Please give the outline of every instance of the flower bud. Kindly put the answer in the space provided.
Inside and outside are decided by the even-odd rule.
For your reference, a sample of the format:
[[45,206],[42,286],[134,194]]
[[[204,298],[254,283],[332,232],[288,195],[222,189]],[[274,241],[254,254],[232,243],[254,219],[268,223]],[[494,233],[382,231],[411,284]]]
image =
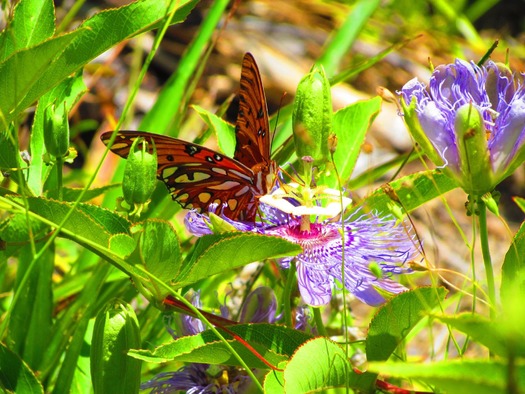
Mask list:
[[118,300],[109,305],[96,316],[92,339],[90,360],[91,366],[91,377],[95,394],[102,393],[138,393],[140,384],[141,360],[130,357],[127,353],[131,349],[141,348],[140,332],[137,318],[131,306]]
[[69,147],[69,126],[66,108],[66,104],[64,101],[63,106],[55,107],[54,103],[50,105],[45,109],[44,116],[44,141],[47,152],[54,157],[63,157],[67,154]]
[[277,301],[273,290],[270,287],[262,286],[249,293],[241,309],[240,322],[245,323],[251,322],[254,323],[264,323],[262,322],[272,323],[275,318],[275,314],[277,309]]
[[[126,163],[122,186],[125,201],[130,205],[146,203],[151,196],[156,186],[157,158],[155,145],[153,145],[153,154],[148,153],[147,144],[145,140],[137,138],[133,143]],[[136,149],[137,145],[140,141],[142,149]],[[155,142],[151,141],[152,145]]]
[[302,157],[309,156],[313,158],[315,164],[322,164],[328,159],[328,138],[330,134],[332,125],[332,115],[333,111],[332,107],[330,85],[323,68],[314,66],[311,72],[302,79],[298,86],[294,103],[293,116],[293,129],[296,152],[298,157]]
[[456,111],[455,128],[457,135],[457,145],[459,156],[459,166],[461,173],[460,182],[467,193],[475,195],[480,195],[490,191],[493,187],[492,178],[492,171],[487,143],[486,131],[483,123],[483,119],[479,111],[471,104],[465,104]]

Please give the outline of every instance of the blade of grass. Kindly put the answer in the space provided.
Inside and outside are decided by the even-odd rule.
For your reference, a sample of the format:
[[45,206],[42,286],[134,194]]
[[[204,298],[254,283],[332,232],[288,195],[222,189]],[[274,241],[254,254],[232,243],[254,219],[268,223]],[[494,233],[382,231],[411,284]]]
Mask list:
[[181,59],[176,71],[171,76],[158,97],[156,102],[153,107],[146,115],[141,123],[140,128],[143,130],[154,130],[159,133],[177,136],[183,111],[187,108],[184,101],[192,90],[187,89],[193,79],[197,79],[201,76],[202,68],[201,66],[208,56],[203,56],[209,46],[214,32],[218,24],[222,18],[224,12],[229,3],[229,0],[220,0],[214,2],[194,39]]
[[339,65],[343,57],[353,45],[357,37],[373,13],[380,4],[380,0],[360,0],[355,5],[351,13],[349,14],[344,23],[336,32],[327,46],[323,55],[318,59],[317,63],[323,66],[328,77],[332,77],[336,72]]

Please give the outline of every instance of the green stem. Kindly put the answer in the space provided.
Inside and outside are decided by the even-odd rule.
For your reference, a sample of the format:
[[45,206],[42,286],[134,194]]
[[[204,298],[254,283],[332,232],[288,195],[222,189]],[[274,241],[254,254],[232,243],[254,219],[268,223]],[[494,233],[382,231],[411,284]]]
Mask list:
[[493,269],[488,240],[488,235],[486,209],[486,205],[479,197],[477,203],[479,210],[479,218],[480,238],[483,258],[487,282],[488,288],[488,293],[490,305],[490,318],[495,318],[496,295]]
[[290,328],[293,328],[292,311],[292,292],[295,287],[296,281],[296,268],[295,263],[291,263],[288,271],[283,294],[283,301],[284,303],[283,308],[285,325]]
[[57,179],[58,199],[58,200],[62,201],[63,199],[63,166],[64,160],[61,156],[56,158],[56,163],[55,167]]
[[317,307],[315,307],[311,309],[313,309],[314,321],[315,321],[318,332],[321,336],[327,337],[328,335],[322,319],[321,313],[321,309]]

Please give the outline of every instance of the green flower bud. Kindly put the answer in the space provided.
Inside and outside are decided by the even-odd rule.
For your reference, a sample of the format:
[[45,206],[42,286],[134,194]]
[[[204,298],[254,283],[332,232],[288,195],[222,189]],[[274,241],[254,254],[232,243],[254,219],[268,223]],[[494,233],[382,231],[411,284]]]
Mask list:
[[130,357],[127,353],[131,349],[136,349],[141,347],[140,331],[137,318],[131,306],[121,301],[115,301],[109,305],[97,315],[94,327],[90,355],[91,377],[95,394],[102,393],[138,393],[140,384],[141,360]]
[[456,111],[455,128],[457,135],[457,145],[459,157],[459,166],[462,176],[458,179],[465,191],[470,194],[476,195],[480,195],[486,192],[492,188],[492,171],[487,143],[487,138],[482,116],[478,110],[472,104],[465,104]]
[[63,106],[54,107],[56,106],[53,104],[48,106],[44,112],[44,141],[47,152],[54,157],[63,157],[67,154],[69,147],[69,126],[66,108],[66,104],[64,101]]
[[[144,139],[137,138],[133,143],[128,156],[123,178],[123,191],[124,199],[128,204],[132,206],[136,204],[143,204],[147,202],[151,196],[156,186],[157,160],[156,148],[153,144],[153,154],[148,153],[147,143]],[[140,141],[142,149],[137,149],[137,145]]]
[[310,73],[301,80],[298,86],[294,103],[293,116],[293,129],[296,152],[299,158],[307,156],[312,157],[316,165],[326,162],[329,154],[328,147],[328,139],[331,132],[333,111],[332,107],[330,85],[323,68],[314,66]]

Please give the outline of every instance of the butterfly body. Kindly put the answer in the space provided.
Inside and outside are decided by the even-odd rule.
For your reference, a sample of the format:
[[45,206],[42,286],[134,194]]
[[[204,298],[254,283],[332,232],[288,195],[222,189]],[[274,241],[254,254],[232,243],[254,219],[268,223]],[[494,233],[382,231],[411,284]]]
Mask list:
[[[184,208],[195,209],[201,212],[208,212],[213,203],[216,213],[220,213],[234,220],[255,221],[260,196],[267,194],[272,188],[276,178],[277,166],[270,158],[270,139],[267,107],[259,71],[252,55],[248,53],[244,56],[241,79],[239,111],[235,128],[236,138],[236,147],[233,159],[211,149],[185,141],[157,134],[135,131],[119,131],[111,148],[114,153],[126,158],[135,139],[144,138],[148,143],[148,149],[153,152],[153,140],[156,148],[158,160],[157,177],[165,183],[174,200],[178,201]],[[106,132],[100,137],[107,146],[113,132]]]

